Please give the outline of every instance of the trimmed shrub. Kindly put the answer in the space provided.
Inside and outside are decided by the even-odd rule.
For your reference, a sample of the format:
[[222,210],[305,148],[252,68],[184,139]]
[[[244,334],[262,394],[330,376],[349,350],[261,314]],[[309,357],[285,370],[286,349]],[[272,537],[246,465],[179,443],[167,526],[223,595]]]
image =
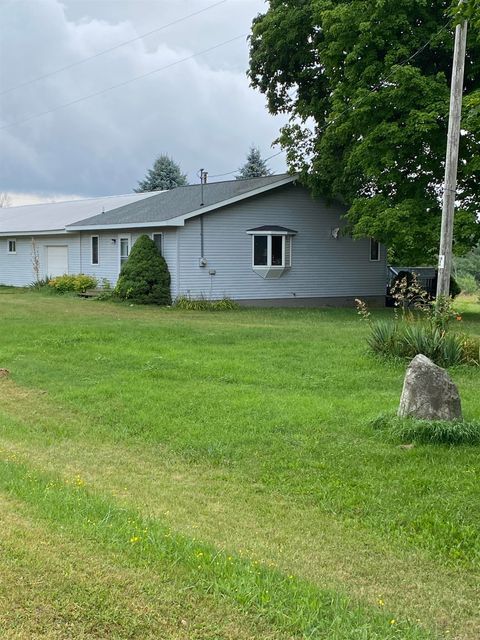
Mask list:
[[387,414],[382,414],[369,423],[374,429],[382,431],[388,441],[398,441],[403,443],[440,444],[458,445],[459,444],[476,445],[480,444],[480,422],[459,420],[453,421],[432,421],[409,418],[401,418],[395,415]]
[[235,310],[239,308],[239,304],[227,297],[225,297],[220,300],[209,300],[205,298],[194,299],[188,296],[179,296],[175,301],[175,308],[183,310],[194,311],[212,311]]
[[64,274],[66,275],[56,277],[49,281],[49,286],[55,289],[58,293],[77,292],[84,292],[88,289],[96,288],[97,284],[97,279],[92,276],[81,274],[74,275]]
[[122,267],[118,281],[114,291],[116,297],[122,300],[127,300],[139,304],[171,305],[170,282],[170,274],[165,260],[159,253],[157,247],[151,238],[144,234],[139,237],[132,248],[130,255]]

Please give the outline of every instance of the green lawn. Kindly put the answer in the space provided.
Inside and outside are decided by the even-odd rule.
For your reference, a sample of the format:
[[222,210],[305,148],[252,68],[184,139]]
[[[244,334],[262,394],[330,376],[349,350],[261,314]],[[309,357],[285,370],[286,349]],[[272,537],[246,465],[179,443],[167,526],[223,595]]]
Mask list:
[[[0,366],[10,369],[10,377],[0,379],[0,638],[142,638],[189,639],[277,638],[372,639],[478,638],[480,622],[480,450],[476,447],[416,446],[408,451],[386,442],[368,424],[379,412],[396,410],[406,366],[376,361],[365,352],[365,329],[352,310],[249,310],[215,313],[133,307],[0,288]],[[466,419],[480,418],[479,369],[464,367],[450,372],[460,387]],[[470,301],[461,303],[464,329],[480,335],[480,306]]]

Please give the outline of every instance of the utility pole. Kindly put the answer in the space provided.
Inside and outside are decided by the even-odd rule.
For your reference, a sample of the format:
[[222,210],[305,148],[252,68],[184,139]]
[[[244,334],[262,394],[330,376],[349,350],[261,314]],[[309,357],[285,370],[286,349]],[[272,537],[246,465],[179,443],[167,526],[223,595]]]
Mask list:
[[467,30],[467,20],[457,25],[455,33],[455,43],[452,76],[446,160],[441,229],[438,269],[437,289],[436,293],[437,297],[449,295],[452,264],[452,251],[454,214],[456,194],[462,102]]

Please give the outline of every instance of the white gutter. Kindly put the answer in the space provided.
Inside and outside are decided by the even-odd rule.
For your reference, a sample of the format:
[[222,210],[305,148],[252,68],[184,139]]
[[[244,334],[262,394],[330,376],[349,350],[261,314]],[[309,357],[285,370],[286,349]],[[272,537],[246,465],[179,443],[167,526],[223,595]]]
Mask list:
[[6,232],[2,231],[0,233],[0,237],[9,237],[18,236],[16,237],[25,236],[50,235],[65,235],[68,233],[64,227],[63,229],[42,230],[20,231],[10,231]]

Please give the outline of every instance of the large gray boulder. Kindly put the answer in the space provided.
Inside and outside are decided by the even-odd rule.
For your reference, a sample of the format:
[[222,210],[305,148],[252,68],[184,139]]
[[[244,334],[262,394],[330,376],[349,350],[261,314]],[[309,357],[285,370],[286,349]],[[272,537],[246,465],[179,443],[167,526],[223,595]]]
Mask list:
[[462,418],[461,402],[457,388],[446,371],[433,363],[430,359],[419,353],[410,363],[406,372],[398,413],[399,417],[411,417],[429,420],[453,420]]

